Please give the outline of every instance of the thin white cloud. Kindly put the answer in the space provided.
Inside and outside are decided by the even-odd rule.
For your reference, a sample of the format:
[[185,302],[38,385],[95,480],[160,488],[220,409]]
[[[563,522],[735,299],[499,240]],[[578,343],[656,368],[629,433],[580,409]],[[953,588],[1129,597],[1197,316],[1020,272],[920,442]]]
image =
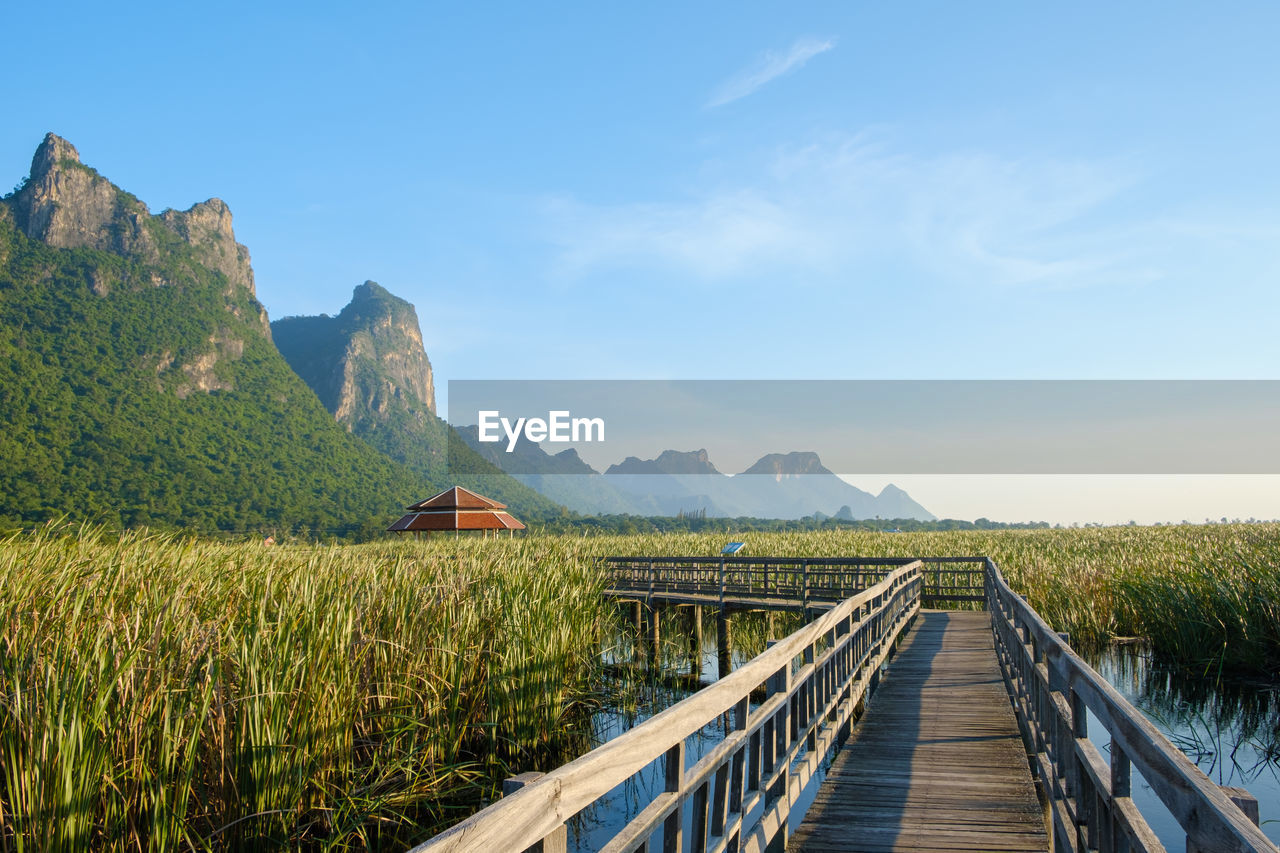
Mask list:
[[815,56],[830,50],[836,45],[833,39],[822,40],[811,38],[800,38],[783,54],[768,51],[753,65],[740,71],[721,85],[712,96],[706,106],[710,108],[724,105],[750,95],[774,79],[800,68]]
[[681,199],[597,206],[565,196],[545,201],[538,214],[545,234],[557,248],[555,269],[561,279],[585,278],[602,271],[652,270],[706,282],[735,282],[798,274],[814,284],[857,281],[859,270],[892,268],[934,281],[1000,286],[1084,287],[1121,281],[1142,282],[1160,276],[1147,256],[1153,240],[1134,223],[1108,221],[1108,205],[1139,180],[1140,171],[1123,162],[1066,161],[1050,158],[1005,159],[986,153],[962,153],[928,156],[895,153],[883,136],[837,137],[776,153],[764,162],[744,163],[719,185]]
[[560,246],[559,272],[572,277],[603,267],[657,265],[690,273],[702,280],[726,279],[741,275],[781,257],[802,258],[821,250],[819,245],[779,200],[767,197],[752,189],[715,193],[693,203],[644,203],[609,207],[595,206],[562,197],[545,203],[543,221],[552,223],[552,240]]

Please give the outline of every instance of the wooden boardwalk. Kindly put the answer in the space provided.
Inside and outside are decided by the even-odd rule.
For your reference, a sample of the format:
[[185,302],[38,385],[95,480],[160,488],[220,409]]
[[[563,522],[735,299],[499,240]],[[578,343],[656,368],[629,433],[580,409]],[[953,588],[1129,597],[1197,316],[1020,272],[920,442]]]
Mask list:
[[1049,845],[1043,809],[1038,799],[1017,724],[995,657],[990,613],[923,611],[846,745],[840,750],[801,827],[789,841],[787,851],[1048,851]]

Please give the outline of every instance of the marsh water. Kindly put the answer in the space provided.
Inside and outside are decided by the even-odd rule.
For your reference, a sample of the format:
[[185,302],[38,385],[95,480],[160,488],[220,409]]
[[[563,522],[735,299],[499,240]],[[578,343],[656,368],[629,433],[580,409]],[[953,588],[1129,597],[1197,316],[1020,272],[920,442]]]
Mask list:
[[[1212,672],[1188,675],[1161,666],[1142,644],[1118,644],[1086,655],[1088,661],[1218,785],[1246,788],[1259,802],[1263,832],[1280,845],[1280,683],[1231,680]],[[718,645],[714,610],[706,611],[700,646],[696,645],[690,608],[662,610],[656,656],[647,630],[623,630],[605,658],[612,671],[608,702],[592,718],[594,744],[606,742],[672,705],[763,651],[771,638],[782,638],[802,624],[795,614],[736,613],[729,622],[727,649]],[[662,791],[666,777],[661,757],[569,822],[569,849],[581,853],[598,850]],[[1185,835],[1136,770],[1133,777],[1133,798],[1168,850],[1184,850]],[[725,737],[731,722],[722,716],[686,740],[686,767],[691,766]],[[791,814],[792,828],[798,826],[829,766],[829,756]],[[1089,735],[1105,756],[1110,746],[1105,730],[1096,719],[1090,719]]]
[[[1084,656],[1086,660],[1196,764],[1216,785],[1245,788],[1258,800],[1261,830],[1274,842],[1280,845],[1280,683],[1226,677],[1210,668],[1200,673],[1182,673],[1162,664],[1142,644],[1118,644]],[[1135,770],[1132,782],[1132,798],[1168,850],[1183,850],[1185,835],[1156,795]],[[1089,735],[1105,756],[1109,752],[1109,739],[1097,719],[1089,719]]]
[[[747,662],[766,649],[768,640],[785,636],[803,625],[797,613],[735,613],[728,621],[728,643],[718,643],[715,610],[708,609],[704,615],[701,643],[697,643],[692,608],[660,608],[659,639],[655,655],[648,626],[621,631],[614,646],[604,653],[612,672],[609,703],[593,716],[593,739],[598,745],[620,735]],[[663,791],[665,783],[664,758],[659,758],[568,823],[569,849],[581,853],[598,850]],[[723,715],[686,739],[686,770],[724,739],[732,724],[729,715]],[[685,832],[691,831],[691,819],[686,815]],[[661,837],[661,828],[654,836],[655,845]]]

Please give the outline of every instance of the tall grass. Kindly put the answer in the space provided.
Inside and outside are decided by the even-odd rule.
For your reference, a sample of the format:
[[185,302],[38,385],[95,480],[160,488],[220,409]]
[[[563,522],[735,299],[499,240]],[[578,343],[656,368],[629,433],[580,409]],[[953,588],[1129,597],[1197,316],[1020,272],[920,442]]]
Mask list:
[[[0,851],[305,849],[350,850],[407,845],[472,812],[506,774],[552,767],[586,747],[606,644],[618,637],[616,609],[600,597],[603,579],[597,558],[613,554],[704,555],[719,553],[725,534],[610,536],[530,536],[516,540],[434,539],[339,548],[218,544],[171,536],[46,529],[0,541]],[[1207,527],[897,533],[742,534],[750,554],[786,556],[992,556],[1032,606],[1079,645],[1121,634],[1149,636],[1156,651],[1188,668],[1272,671],[1280,662],[1280,525],[1218,525]],[[742,621],[734,645],[763,644],[763,629]]]
[[262,548],[135,534],[113,538],[91,529],[67,536],[48,530],[0,542],[0,756],[0,848],[17,851],[306,848],[335,849],[406,843],[472,810],[506,772],[556,764],[590,725],[581,707],[591,702],[600,640],[611,628],[594,563],[576,558],[571,540],[550,547],[520,540],[444,550],[397,544],[349,548]]

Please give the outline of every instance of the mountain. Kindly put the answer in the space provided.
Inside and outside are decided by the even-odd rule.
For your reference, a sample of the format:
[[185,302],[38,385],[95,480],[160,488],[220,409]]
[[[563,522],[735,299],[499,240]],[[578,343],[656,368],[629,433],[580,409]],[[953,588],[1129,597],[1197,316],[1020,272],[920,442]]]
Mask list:
[[[711,475],[679,477],[681,484],[690,494],[707,495],[707,515],[795,519],[818,513],[831,514],[846,507],[852,519],[889,518],[911,518],[933,521],[934,516],[895,486],[883,498],[854,487],[823,466],[817,454],[811,452],[766,455],[737,476]],[[630,488],[641,484],[634,479],[625,486]]]
[[[81,163],[76,149],[67,141],[51,133],[46,136],[33,157],[30,173],[18,190],[4,199],[18,230],[29,239],[60,249],[93,249],[132,259],[149,267],[151,285],[162,286],[210,272],[220,275],[225,295],[233,298],[242,290],[254,295],[254,282],[248,250],[235,241],[230,211],[224,202],[214,197],[185,211],[164,210],[159,216],[151,216],[145,204]],[[109,275],[94,276],[91,286],[100,297],[106,295],[111,283]],[[265,327],[267,314],[255,301],[256,320]],[[172,282],[160,273],[173,273]]]
[[630,457],[606,470],[605,480],[630,496],[654,496],[667,508],[705,509],[708,516],[795,519],[818,513],[830,514],[845,508],[850,518],[912,518],[932,521],[935,517],[898,488],[889,486],[877,497],[850,485],[823,466],[816,452],[799,452],[766,455],[737,476],[725,476],[712,464],[705,449],[688,453],[665,451],[652,461]]
[[605,473],[609,475],[650,475],[659,474],[673,476],[719,475],[720,473],[710,461],[706,449],[682,453],[672,450],[663,451],[655,460],[642,460],[630,455],[621,463],[609,467]]
[[539,521],[561,515],[561,507],[532,488],[501,472],[457,436],[436,414],[433,376],[414,306],[370,280],[354,289],[351,301],[337,316],[286,317],[271,323],[271,332],[282,356],[313,391],[338,424],[434,488],[460,484],[507,504],[518,519]]
[[271,323],[275,344],[296,372],[308,384],[339,422],[354,431],[366,420],[382,422],[402,414],[422,423],[435,415],[434,380],[414,307],[370,280],[355,288],[351,301],[337,317],[288,317]]
[[778,482],[791,477],[811,475],[833,475],[830,471],[823,466],[817,454],[813,452],[793,452],[786,454],[767,454],[742,473],[746,475],[772,476]]
[[906,518],[935,521],[935,516],[915,501],[904,491],[889,483],[878,495],[873,495],[846,482],[824,466],[815,452],[795,452],[787,454],[769,454],[732,479],[743,493],[769,500],[775,511],[805,515],[804,507],[817,506],[820,511],[832,514],[841,519]]
[[876,496],[852,486],[823,466],[816,452],[768,454],[737,476],[725,476],[715,467],[705,449],[687,452],[667,450],[651,461],[632,456],[607,468],[603,476],[593,470],[572,449],[550,456],[536,442],[519,442],[509,455],[500,443],[480,443],[476,426],[459,428],[460,437],[493,465],[508,468],[517,479],[571,509],[584,513],[627,513],[657,516],[704,510],[709,517],[745,517],[795,519],[820,513],[846,519],[899,518],[934,520],[934,516],[895,486],[889,485]]
[[911,498],[908,493],[892,484],[887,484],[875,498],[880,508],[879,516],[886,519],[905,518],[914,518],[924,520],[936,520],[936,516],[924,511],[922,507]]
[[570,448],[553,455],[547,454],[537,442],[519,441],[509,455],[500,443],[478,441],[478,427],[473,425],[456,428],[459,435],[473,451],[495,467],[506,467],[512,477],[558,504],[584,514],[675,515],[667,512],[661,502],[644,496],[631,495],[621,491],[583,461],[574,449]]
[[380,529],[432,485],[399,466],[338,425],[272,344],[266,311],[257,299],[248,250],[236,241],[228,205],[217,199],[152,215],[145,204],[82,163],[72,144],[50,133],[35,152],[29,176],[0,206],[0,524],[29,524],[62,517],[123,526],[150,525],[205,533],[303,529],[318,534],[363,535]]

